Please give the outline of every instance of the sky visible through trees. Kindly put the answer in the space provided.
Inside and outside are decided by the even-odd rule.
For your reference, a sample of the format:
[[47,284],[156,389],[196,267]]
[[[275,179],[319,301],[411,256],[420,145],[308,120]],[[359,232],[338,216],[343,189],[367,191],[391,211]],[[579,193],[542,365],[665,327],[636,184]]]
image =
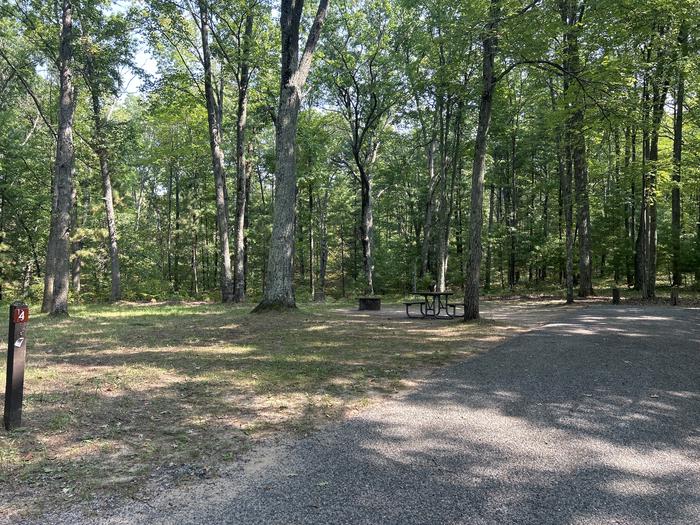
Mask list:
[[72,301],[98,301],[208,298],[230,302],[260,302],[259,309],[293,307],[297,300],[324,300],[362,294],[402,295],[434,286],[464,293],[467,319],[479,317],[479,295],[529,289],[564,295],[571,301],[614,285],[634,289],[639,297],[653,299],[659,286],[700,287],[700,1],[462,0],[457,2],[398,0],[335,1],[199,0],[70,1],[1,0],[0,5],[0,288],[3,299],[26,298],[54,314],[66,314]]

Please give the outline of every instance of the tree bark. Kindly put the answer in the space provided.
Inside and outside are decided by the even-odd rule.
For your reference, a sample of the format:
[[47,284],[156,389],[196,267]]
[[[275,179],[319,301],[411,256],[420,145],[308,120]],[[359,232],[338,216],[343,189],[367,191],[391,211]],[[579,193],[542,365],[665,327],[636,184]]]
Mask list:
[[308,188],[308,200],[309,222],[309,290],[312,301],[315,296],[315,279],[314,272],[315,274],[314,263],[315,246],[314,227],[314,218],[313,214],[314,210],[313,189],[313,186],[310,184]]
[[[447,273],[449,258],[449,247],[450,221],[452,209],[452,196],[456,174],[453,170],[451,173],[450,182],[448,186],[448,169],[451,160],[448,154],[448,145],[452,120],[451,104],[448,98],[444,118],[441,110],[440,121],[440,203],[438,213],[438,225],[437,282],[437,290],[442,292],[446,290]],[[454,132],[454,143],[458,141],[458,132]],[[452,164],[456,165],[453,158]]]
[[119,301],[121,298],[121,277],[119,257],[118,241],[116,221],[112,188],[111,177],[108,166],[107,154],[106,149],[102,148],[98,156],[99,156],[103,195],[108,233],[108,245],[110,257],[111,286],[110,301]]
[[327,221],[327,211],[329,196],[329,190],[326,188],[319,210],[320,238],[320,248],[318,284],[315,289],[314,302],[325,302],[325,293],[327,266],[329,253],[328,244]]
[[696,231],[696,265],[695,276],[696,286],[700,288],[700,190],[698,190],[696,200],[697,198],[697,208]]
[[121,300],[121,279],[116,218],[108,156],[107,143],[102,116],[102,112],[99,83],[96,78],[91,57],[87,61],[87,75],[89,79],[92,103],[92,113],[94,128],[94,149],[99,161],[108,236],[108,247],[110,258],[111,285],[110,302]]
[[[82,247],[82,239],[78,239],[74,237],[71,243],[71,288],[76,297],[79,298],[81,290],[81,274],[82,262],[80,253],[79,253]],[[77,200],[77,193],[75,185],[73,185],[72,192],[71,230],[74,236],[79,227],[79,222]]]
[[562,21],[566,26],[564,37],[564,69],[567,77],[565,85],[565,98],[574,101],[567,119],[568,136],[571,146],[576,198],[578,210],[577,222],[579,242],[579,297],[587,297],[593,293],[592,280],[590,226],[590,212],[588,182],[588,173],[584,125],[585,110],[583,97],[576,78],[581,72],[581,63],[579,50],[578,33],[585,7],[585,1],[560,0],[560,12]]
[[53,245],[53,261],[47,264],[47,273],[51,267],[54,271],[53,292],[49,311],[51,315],[68,315],[68,296],[70,281],[70,246],[72,195],[72,175],[74,160],[73,135],[72,131],[75,107],[75,93],[73,83],[72,63],[73,59],[72,41],[73,35],[72,4],[70,0],[62,0],[62,26],[59,55],[59,77],[60,81],[58,126],[55,173],[56,206],[54,222],[49,243]]
[[254,18],[251,6],[248,6],[249,11],[246,17],[243,41],[242,57],[239,69],[236,146],[237,158],[236,213],[235,219],[234,262],[234,280],[233,301],[239,303],[244,302],[246,294],[246,238],[245,240],[247,200],[248,174],[247,163],[245,155],[245,137],[247,125],[248,99],[248,93],[250,78],[250,57],[253,33],[253,26]]
[[178,170],[175,175],[175,224],[174,247],[173,270],[174,273],[173,288],[175,292],[179,292],[180,288],[180,275],[179,270],[180,248],[180,242],[181,238],[180,229],[180,173]]
[[465,287],[464,321],[480,318],[479,308],[480,270],[482,252],[483,202],[485,162],[488,135],[490,126],[495,82],[494,68],[498,42],[498,33],[500,13],[500,0],[491,0],[489,10],[489,19],[483,38],[482,89],[479,107],[479,115],[476,135],[472,174],[470,222],[470,250]]
[[420,278],[428,274],[430,249],[434,211],[434,196],[437,183],[439,179],[435,175],[435,158],[436,140],[432,138],[427,148],[427,158],[428,174],[429,178],[423,225],[423,237],[421,247],[421,265]]
[[304,0],[282,0],[280,10],[281,48],[280,94],[276,124],[276,135],[275,139],[277,163],[275,177],[275,189],[273,220],[273,228],[270,242],[263,298],[254,311],[259,312],[292,308],[296,307],[293,283],[294,233],[296,210],[296,168],[295,145],[302,91],[309,73],[312,57],[327,15],[328,0],[320,0],[317,12],[309,33],[303,54],[299,59],[299,30]]
[[374,263],[372,245],[373,227],[372,183],[370,173],[366,170],[360,167],[361,191],[361,239],[363,254],[363,265],[365,276],[365,293],[369,295],[374,295]]
[[687,25],[683,21],[679,36],[679,42],[681,49],[681,60],[679,65],[676,90],[675,103],[673,149],[673,175],[672,198],[672,223],[671,227],[672,235],[672,282],[674,286],[682,286],[681,253],[681,244],[680,240],[681,232],[681,188],[683,133],[683,123],[685,96],[685,85],[684,62],[688,48],[688,36]]
[[574,301],[574,281],[573,270],[574,248],[573,219],[573,199],[572,190],[573,164],[572,153],[569,141],[567,139],[566,154],[566,167],[563,174],[562,197],[564,210],[565,228],[566,256],[565,274],[566,288],[566,303],[571,305]]
[[226,186],[226,177],[224,163],[224,154],[221,145],[222,140],[220,115],[222,108],[218,108],[214,93],[212,68],[211,63],[211,53],[209,45],[209,27],[208,0],[199,0],[200,20],[200,31],[202,43],[202,53],[204,69],[205,97],[208,116],[209,135],[216,194],[217,223],[220,266],[220,283],[222,302],[233,302],[233,277],[230,254],[228,218],[228,208]]
[[642,211],[642,220],[640,226],[640,235],[642,243],[642,253],[639,257],[642,268],[642,284],[641,288],[643,298],[651,299],[655,297],[657,270],[657,172],[658,168],[660,128],[665,112],[665,104],[670,82],[668,74],[667,54],[661,49],[657,54],[657,61],[656,70],[650,76],[651,92],[650,116],[645,131],[646,138],[644,147],[645,157],[644,167],[645,183]]
[[489,210],[488,221],[487,238],[486,242],[487,246],[484,289],[488,292],[491,288],[491,278],[492,256],[492,241],[493,229],[494,207],[495,186],[492,182],[490,186],[489,203]]

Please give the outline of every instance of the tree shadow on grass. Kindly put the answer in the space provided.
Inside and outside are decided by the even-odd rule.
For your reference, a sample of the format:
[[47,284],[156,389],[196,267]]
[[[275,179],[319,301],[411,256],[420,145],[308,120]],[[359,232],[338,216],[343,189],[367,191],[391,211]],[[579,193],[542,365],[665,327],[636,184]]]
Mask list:
[[470,358],[431,380],[430,385],[401,397],[396,412],[364,420],[354,419],[305,440],[263,481],[268,488],[251,487],[222,506],[233,516],[262,501],[266,510],[257,522],[294,522],[294,516],[311,513],[316,523],[330,522],[334,512],[372,513],[394,523],[431,522],[438,511],[449,521],[483,523],[522,521],[532,515],[535,522],[562,523],[613,521],[643,523],[654,511],[667,522],[682,521],[698,509],[699,384],[697,312],[598,307],[581,310],[568,322],[556,322],[486,353],[470,352],[470,346],[486,345],[492,327],[418,322],[371,317],[320,316],[307,312],[251,320],[239,312],[213,309],[180,316],[151,314],[107,322],[72,337],[60,332],[48,337],[37,360],[49,369],[74,374],[71,384],[50,374],[41,391],[28,394],[28,420],[44,424],[58,413],[68,415],[51,434],[37,424],[17,447],[25,454],[50,449],[27,463],[27,478],[57,491],[69,486],[98,490],[100,480],[123,484],[126,493],[140,491],[144,480],[207,477],[217,465],[242,453],[253,436],[280,429],[306,433],[320,419],[342,416],[371,389],[393,391],[407,371],[426,365],[443,363],[453,355]]
[[185,516],[242,523],[320,523],[343,522],[420,523],[662,523],[695,524],[700,518],[700,351],[695,343],[700,335],[698,310],[633,312],[611,308],[583,310],[565,323],[554,323],[456,365],[421,389],[295,444],[263,472],[229,481],[244,488],[187,508]]
[[214,471],[219,464],[239,456],[255,438],[279,431],[306,432],[322,421],[332,420],[357,407],[371,392],[394,393],[400,386],[399,380],[415,369],[440,365],[452,358],[469,354],[476,346],[489,344],[489,330],[442,324],[406,324],[403,320],[349,319],[345,316],[302,312],[261,317],[245,315],[247,310],[205,306],[191,309],[163,308],[123,310],[116,308],[87,309],[59,322],[38,315],[31,324],[31,343],[25,393],[24,428],[20,433],[3,435],[1,444],[8,452],[0,480],[16,494],[24,494],[28,507],[78,498],[111,485],[127,495],[139,491],[144,481],[172,470],[175,477],[188,477],[191,464],[201,466],[205,472]]

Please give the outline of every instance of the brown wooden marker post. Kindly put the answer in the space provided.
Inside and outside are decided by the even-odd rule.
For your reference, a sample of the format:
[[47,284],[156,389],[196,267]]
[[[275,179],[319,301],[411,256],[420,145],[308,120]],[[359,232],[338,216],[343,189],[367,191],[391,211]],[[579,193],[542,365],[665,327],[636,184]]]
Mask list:
[[10,304],[10,312],[8,341],[7,374],[5,394],[4,423],[6,430],[11,430],[21,425],[21,417],[23,394],[24,372],[26,357],[26,329],[29,318],[29,310],[26,304],[19,302]]

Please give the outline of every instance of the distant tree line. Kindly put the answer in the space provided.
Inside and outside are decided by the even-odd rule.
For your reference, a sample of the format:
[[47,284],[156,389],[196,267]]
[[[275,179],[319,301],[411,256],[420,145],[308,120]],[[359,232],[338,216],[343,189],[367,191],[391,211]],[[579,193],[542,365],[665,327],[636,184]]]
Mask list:
[[636,289],[642,298],[654,298],[657,285],[700,286],[700,30],[698,1],[474,0],[420,2],[409,0],[280,1],[147,0],[140,2],[14,0],[0,3],[0,277],[3,297],[26,296],[53,314],[67,314],[70,301],[215,297],[225,302],[259,301],[258,311],[293,307],[298,297],[318,301],[352,294],[409,293],[431,285],[465,291],[466,318],[478,318],[480,293],[521,288],[561,290],[571,302],[613,282]]

